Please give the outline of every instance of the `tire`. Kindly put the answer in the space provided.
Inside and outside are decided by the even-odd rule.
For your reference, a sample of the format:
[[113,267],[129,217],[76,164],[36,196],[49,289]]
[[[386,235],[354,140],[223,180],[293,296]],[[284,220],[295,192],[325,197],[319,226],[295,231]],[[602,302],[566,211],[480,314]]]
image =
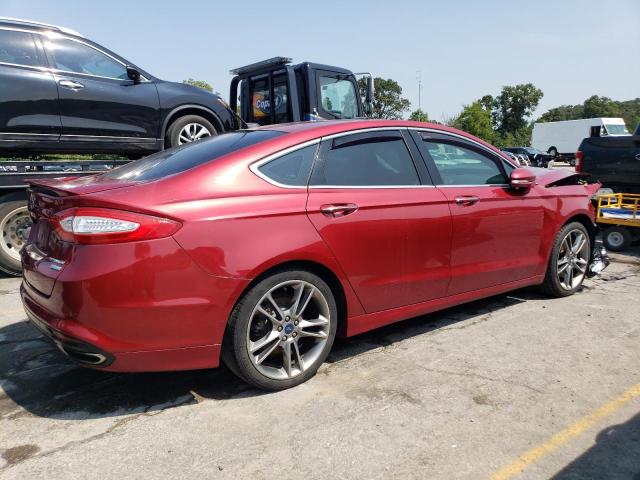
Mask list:
[[[580,222],[571,222],[560,229],[556,237],[550,256],[544,281],[541,287],[544,293],[553,297],[564,297],[572,295],[580,289],[586,276],[591,254],[591,241],[586,228]],[[572,257],[567,248],[570,245],[577,247],[579,243],[583,245]],[[580,243],[579,235],[583,236],[584,244]],[[568,238],[568,243],[564,241]]]
[[0,270],[10,275],[16,276],[20,276],[22,271],[20,258],[18,253],[20,249],[26,241],[25,235],[27,230],[31,225],[31,221],[28,213],[26,200],[17,200],[0,203]]
[[[218,134],[214,126],[207,120],[201,116],[193,115],[185,115],[174,120],[169,127],[166,134],[167,148],[175,147],[187,143]],[[186,131],[192,132],[197,136],[203,131],[209,132],[198,138],[194,138],[195,135],[187,134]],[[185,131],[185,127],[191,126],[192,124],[194,128],[189,128]],[[188,136],[191,139],[187,141]]]
[[547,153],[554,157],[554,158],[557,157],[558,153],[557,149],[555,147],[551,147],[548,151]]
[[[235,307],[230,317],[222,348],[222,359],[232,372],[245,381],[263,390],[276,391],[294,387],[313,377],[328,355],[335,338],[338,314],[336,303],[330,288],[319,276],[303,270],[285,270],[265,278],[245,293]],[[276,315],[274,306],[266,297],[270,294],[279,309]],[[298,304],[298,315],[294,314],[293,308]],[[287,350],[290,360],[286,368]],[[296,303],[298,292],[302,299]]]
[[632,241],[632,236],[628,229],[622,226],[612,226],[603,231],[603,242],[606,248],[609,250],[617,252],[622,251],[628,248]]

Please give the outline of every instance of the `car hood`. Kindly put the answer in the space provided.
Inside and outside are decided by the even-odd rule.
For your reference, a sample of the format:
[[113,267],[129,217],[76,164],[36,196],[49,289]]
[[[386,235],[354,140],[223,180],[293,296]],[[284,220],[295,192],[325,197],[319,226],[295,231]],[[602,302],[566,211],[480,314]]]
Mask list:
[[[589,176],[589,174],[567,170],[538,168],[531,168],[531,170],[535,172],[537,181],[541,186],[550,187],[577,184],[581,181],[584,182]],[[587,190],[590,195],[594,194],[602,185],[598,182],[590,184],[585,184]]]

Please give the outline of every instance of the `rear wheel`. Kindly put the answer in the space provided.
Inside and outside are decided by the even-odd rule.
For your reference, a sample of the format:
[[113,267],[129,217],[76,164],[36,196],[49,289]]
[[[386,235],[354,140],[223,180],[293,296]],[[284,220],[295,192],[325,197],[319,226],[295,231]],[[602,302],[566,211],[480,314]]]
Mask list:
[[18,200],[0,204],[0,232],[1,236],[0,251],[0,270],[12,275],[19,276],[21,272],[20,250],[26,243],[32,223],[28,211],[26,201]]
[[556,147],[551,147],[548,151],[548,152],[553,158],[557,157],[558,153]]
[[170,126],[167,131],[168,148],[194,142],[208,137],[217,135],[217,132],[212,124],[203,117],[195,115],[186,115],[175,120]]
[[631,234],[627,228],[620,226],[613,226],[606,229],[603,234],[603,241],[606,248],[612,251],[616,251],[616,252],[625,250],[631,244],[632,238]]
[[589,263],[591,249],[590,238],[586,228],[580,222],[573,222],[564,226],[559,232],[554,243],[550,257],[544,282],[542,288],[545,293],[555,297],[564,297],[574,294],[581,286],[584,280]]
[[245,294],[233,310],[223,345],[222,357],[226,365],[241,378],[259,388],[272,391],[290,388],[306,381],[314,375],[329,353],[335,337],[337,322],[337,306],[331,290],[323,280],[310,272],[298,270],[288,270],[273,275],[261,281]]

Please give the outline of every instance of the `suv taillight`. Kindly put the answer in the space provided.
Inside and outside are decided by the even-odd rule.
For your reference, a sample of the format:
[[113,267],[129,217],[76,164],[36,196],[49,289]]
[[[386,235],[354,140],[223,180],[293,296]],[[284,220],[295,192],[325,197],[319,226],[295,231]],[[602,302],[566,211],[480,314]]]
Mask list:
[[61,239],[78,244],[93,244],[118,243],[163,238],[171,235],[178,231],[181,226],[179,222],[169,219],[125,211],[102,208],[79,207],[62,211],[55,215],[56,230]]
[[575,171],[578,172],[582,172],[582,164],[583,152],[581,151],[577,151],[575,155]]

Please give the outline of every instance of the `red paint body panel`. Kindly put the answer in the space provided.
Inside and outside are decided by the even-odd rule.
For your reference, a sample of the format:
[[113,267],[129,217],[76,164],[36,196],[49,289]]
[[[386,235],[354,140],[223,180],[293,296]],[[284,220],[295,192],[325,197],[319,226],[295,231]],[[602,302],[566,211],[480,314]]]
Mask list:
[[[317,188],[283,188],[267,182],[249,170],[252,163],[284,149],[328,135],[379,127],[420,127],[455,133],[485,144],[467,134],[444,126],[409,122],[356,120],[332,122],[311,122],[270,127],[287,133],[173,176],[150,182],[106,181],[99,177],[35,182],[36,187],[47,188],[34,196],[30,210],[37,219],[28,244],[44,255],[41,259],[23,250],[24,279],[21,294],[26,308],[53,331],[97,347],[115,358],[106,369],[116,371],[174,370],[217,367],[226,325],[232,309],[252,281],[270,269],[293,261],[321,266],[336,278],[346,303],[344,332],[349,336],[396,321],[542,281],[553,239],[562,225],[577,214],[592,222],[594,212],[588,200],[595,187],[578,185],[544,187],[563,178],[563,173],[534,169],[538,183],[525,194],[503,187]],[[50,222],[53,213],[75,205],[119,209],[169,218],[183,225],[172,237],[114,244],[74,245],[60,240]],[[319,210],[325,204],[354,203],[358,209],[344,216],[328,217]],[[476,204],[463,207],[454,201],[461,194],[480,197]]]

